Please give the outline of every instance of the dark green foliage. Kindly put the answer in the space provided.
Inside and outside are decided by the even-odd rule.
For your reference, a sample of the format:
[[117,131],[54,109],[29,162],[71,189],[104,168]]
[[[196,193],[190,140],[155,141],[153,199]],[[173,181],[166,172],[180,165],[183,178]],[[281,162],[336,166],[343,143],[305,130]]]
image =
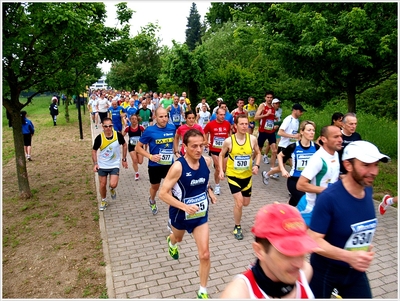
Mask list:
[[186,43],[190,51],[193,51],[197,45],[201,44],[201,35],[202,27],[200,21],[200,15],[197,10],[197,7],[195,3],[192,3],[192,6],[190,10],[190,14],[187,18],[188,22],[187,23],[187,28],[185,32],[186,34]]

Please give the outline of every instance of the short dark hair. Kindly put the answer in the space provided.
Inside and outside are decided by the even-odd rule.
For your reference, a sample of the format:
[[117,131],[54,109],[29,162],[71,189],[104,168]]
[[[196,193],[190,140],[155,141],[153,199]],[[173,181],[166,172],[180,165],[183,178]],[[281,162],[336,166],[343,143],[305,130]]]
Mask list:
[[272,95],[274,98],[274,92],[272,91],[266,91],[265,96],[264,97],[268,95]]
[[187,131],[184,135],[183,140],[183,144],[188,145],[189,139],[191,137],[195,137],[197,136],[204,137],[202,133],[199,130],[195,129],[191,129]]
[[234,122],[237,126],[238,122],[238,120],[241,118],[246,118],[248,121],[248,119],[247,115],[243,114],[238,114],[236,117],[235,115]]
[[263,247],[266,253],[268,253],[269,250],[271,245],[270,241],[266,238],[255,237],[255,241],[258,243],[260,243]]
[[238,98],[236,102],[237,104],[239,101],[243,101],[244,103],[244,99],[242,98]]
[[332,115],[331,120],[331,125],[335,124],[334,123],[334,121],[336,121],[340,119],[343,119],[344,115],[340,112],[336,112]]
[[195,113],[191,110],[187,111],[183,114],[185,114],[185,118],[186,118],[190,115],[192,114],[195,115]]
[[108,117],[105,117],[102,122],[103,123],[106,121],[110,121],[112,124],[112,119]]

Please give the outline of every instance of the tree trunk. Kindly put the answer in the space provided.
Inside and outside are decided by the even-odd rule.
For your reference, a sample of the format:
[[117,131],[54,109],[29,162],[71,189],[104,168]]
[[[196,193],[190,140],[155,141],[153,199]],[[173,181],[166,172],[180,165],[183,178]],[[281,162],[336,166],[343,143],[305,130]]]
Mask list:
[[356,87],[354,86],[349,86],[346,91],[348,100],[348,112],[351,112],[356,113]]
[[65,102],[65,115],[66,121],[68,124],[70,120],[69,116],[70,118],[69,111],[69,104],[70,100],[67,95],[67,100]]
[[13,134],[15,151],[15,158],[18,184],[19,188],[20,196],[25,199],[30,198],[32,195],[30,188],[28,175],[26,165],[26,159],[24,150],[24,146],[22,130],[22,123],[21,119],[20,112],[22,106],[18,106],[19,102],[19,95],[11,95],[11,100],[7,99],[4,99],[4,105],[11,115],[12,119]]

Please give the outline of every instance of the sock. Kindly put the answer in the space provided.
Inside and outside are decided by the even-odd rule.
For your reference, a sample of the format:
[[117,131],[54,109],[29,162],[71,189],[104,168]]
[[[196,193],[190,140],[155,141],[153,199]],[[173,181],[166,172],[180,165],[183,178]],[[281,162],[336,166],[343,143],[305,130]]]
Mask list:
[[391,197],[386,200],[386,204],[390,206],[393,205],[393,198]]
[[177,242],[176,244],[172,244],[170,239],[169,244],[169,246],[173,248],[176,248],[177,246]]
[[216,184],[215,187],[220,187],[220,184]]
[[198,293],[200,294],[203,293],[207,294],[207,288],[205,287],[200,286]]
[[149,197],[149,200],[150,204],[155,204],[157,202],[155,200],[151,200]]
[[105,198],[101,200],[103,201],[101,202],[106,202],[106,198]]

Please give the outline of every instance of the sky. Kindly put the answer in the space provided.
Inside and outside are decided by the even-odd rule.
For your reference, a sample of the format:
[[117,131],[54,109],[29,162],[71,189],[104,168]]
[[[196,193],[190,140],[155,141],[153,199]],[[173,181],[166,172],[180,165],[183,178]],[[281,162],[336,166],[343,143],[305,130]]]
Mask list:
[[[107,13],[106,26],[113,27],[117,24],[116,17],[116,4],[120,2],[127,2],[129,8],[135,11],[131,20],[131,35],[133,36],[140,32],[140,29],[149,23],[158,23],[160,29],[157,36],[162,40],[161,44],[171,47],[173,39],[180,43],[185,43],[185,33],[187,22],[187,17],[189,16],[191,7],[193,2],[196,3],[197,9],[201,17],[200,22],[202,23],[206,14],[211,6],[211,2],[205,1],[188,1],[184,0],[178,1],[131,1],[105,1]],[[104,73],[108,73],[112,64],[103,62],[100,66]]]

